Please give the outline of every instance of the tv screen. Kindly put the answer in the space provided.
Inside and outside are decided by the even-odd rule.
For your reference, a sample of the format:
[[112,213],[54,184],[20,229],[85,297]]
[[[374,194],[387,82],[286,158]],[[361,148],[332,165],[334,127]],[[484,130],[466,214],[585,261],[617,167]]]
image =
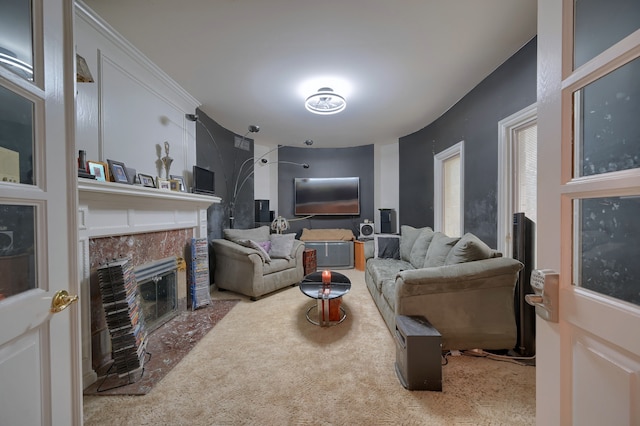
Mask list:
[[295,178],[294,185],[295,206],[294,211],[294,215],[360,215],[359,186],[359,177],[344,177],[342,178]]
[[198,166],[193,165],[193,193],[213,195],[215,187],[214,184],[214,172]]

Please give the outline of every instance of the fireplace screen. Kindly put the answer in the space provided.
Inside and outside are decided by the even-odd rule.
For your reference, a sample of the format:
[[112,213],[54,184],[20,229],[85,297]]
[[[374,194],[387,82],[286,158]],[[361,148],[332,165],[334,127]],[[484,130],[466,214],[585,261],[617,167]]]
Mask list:
[[177,261],[176,257],[168,258],[148,263],[135,268],[135,273],[141,305],[145,321],[148,331],[151,331],[159,327],[177,314]]

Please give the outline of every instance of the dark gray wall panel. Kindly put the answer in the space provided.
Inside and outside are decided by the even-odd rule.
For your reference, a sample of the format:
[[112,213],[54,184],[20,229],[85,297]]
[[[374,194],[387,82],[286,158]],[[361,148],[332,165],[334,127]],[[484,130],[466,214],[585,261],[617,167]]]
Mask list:
[[496,246],[497,223],[498,121],[536,102],[536,59],[537,41],[533,39],[484,80],[455,105],[434,122],[419,131],[400,139],[400,223],[415,226],[433,226],[433,155],[463,140],[465,144],[464,221],[464,232],[472,232],[492,247]]
[[[253,157],[253,144],[251,140],[249,152],[234,147],[234,139],[236,134],[226,129],[210,118],[203,111],[197,110],[201,123],[196,123],[196,165],[215,171],[215,189],[216,195],[222,197],[222,203],[212,205],[208,210],[208,241],[222,237],[222,230],[229,227],[229,206],[238,169],[242,162]],[[252,228],[254,224],[253,178],[251,177],[239,193],[236,202],[234,227],[240,229]],[[207,133],[207,128],[211,134]]]
[[281,216],[288,218],[294,218],[294,177],[351,177],[356,176],[360,178],[360,216],[314,216],[313,218],[290,222],[291,226],[290,232],[299,232],[304,228],[316,229],[325,228],[344,228],[351,229],[357,237],[359,225],[363,218],[374,218],[374,152],[373,145],[355,147],[331,149],[327,148],[311,148],[283,147],[278,151],[279,160],[301,163],[306,163],[310,165],[307,170],[295,165],[283,163],[278,164],[278,211]]

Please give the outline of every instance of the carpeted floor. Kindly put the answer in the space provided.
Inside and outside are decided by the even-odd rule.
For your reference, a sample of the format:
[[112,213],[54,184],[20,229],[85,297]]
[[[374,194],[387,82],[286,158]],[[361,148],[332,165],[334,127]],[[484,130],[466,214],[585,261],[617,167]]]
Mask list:
[[[239,300],[213,300],[211,304],[193,311],[182,312],[150,334],[147,345],[147,360],[142,374],[136,373],[128,377],[120,377],[114,374],[106,376],[106,380],[100,379],[83,391],[85,395],[145,395],[176,366],[182,359],[236,304]],[[98,371],[100,375],[106,374],[107,367],[102,371]]]
[[[443,392],[409,391],[401,386],[394,372],[395,344],[365,286],[363,271],[347,270],[342,272],[352,280],[352,290],[343,298],[348,317],[341,325],[325,328],[314,326],[305,319],[305,311],[314,301],[303,295],[297,287],[291,287],[254,302],[244,298],[211,330],[200,341],[166,377],[145,396],[84,396],[85,425],[117,424],[122,425],[299,425],[387,425],[533,425],[535,421],[535,368],[476,357],[449,357],[447,365],[443,366]],[[233,298],[236,294],[214,292],[214,298]]]

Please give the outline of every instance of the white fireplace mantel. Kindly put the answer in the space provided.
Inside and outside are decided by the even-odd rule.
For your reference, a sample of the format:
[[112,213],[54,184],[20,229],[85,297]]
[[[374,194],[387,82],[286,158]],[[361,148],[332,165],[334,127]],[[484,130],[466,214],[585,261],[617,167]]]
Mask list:
[[79,262],[81,283],[82,341],[83,388],[96,381],[97,376],[92,367],[91,340],[90,267],[89,239],[112,236],[126,235],[182,229],[191,229],[194,238],[207,238],[207,208],[213,204],[222,202],[220,197],[162,190],[148,187],[78,178],[78,212]]
[[79,195],[79,234],[81,239],[117,235],[123,235],[186,228],[195,228],[194,237],[202,238],[206,236],[207,224],[207,209],[210,205],[221,202],[220,197],[162,190],[154,188],[110,182],[104,182],[86,179],[79,179],[78,187]]

